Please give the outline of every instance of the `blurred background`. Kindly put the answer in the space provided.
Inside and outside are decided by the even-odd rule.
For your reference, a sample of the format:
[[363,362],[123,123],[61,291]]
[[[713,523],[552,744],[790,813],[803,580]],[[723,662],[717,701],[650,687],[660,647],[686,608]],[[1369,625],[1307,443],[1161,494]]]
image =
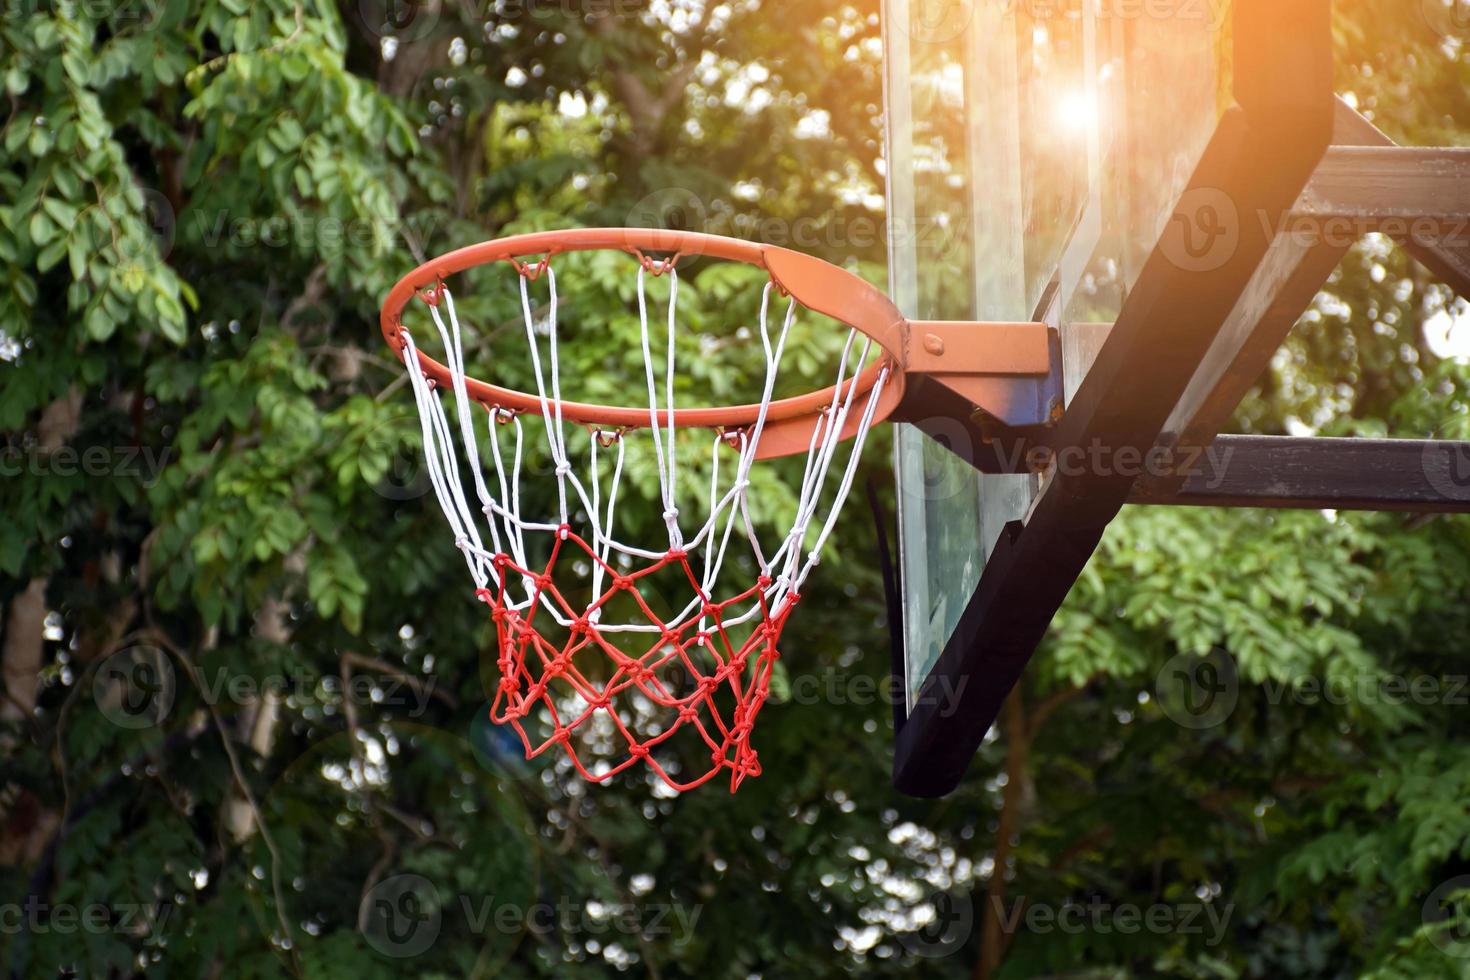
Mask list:
[[[783,640],[783,669],[755,733],[764,771],[731,797],[720,782],[677,798],[637,770],[594,788],[487,722],[496,643],[431,495],[410,395],[377,330],[378,305],[390,285],[425,257],[490,237],[578,225],[679,226],[791,246],[884,279],[881,47],[877,0],[595,0],[322,4],[279,0],[86,0],[0,6],[0,654],[0,950],[11,977],[499,976],[1470,977],[1470,696],[1470,525],[1460,518],[1128,509],[1111,531],[958,793],[939,802],[894,793],[888,632],[870,483],[885,525],[894,513],[890,435],[869,441],[865,475]],[[1380,237],[1356,246],[1238,414],[1238,432],[1470,438],[1470,307]],[[1335,14],[1339,93],[1402,144],[1470,143],[1470,17],[1459,2],[1341,0]],[[691,400],[730,401],[751,363],[747,307],[717,275],[701,284],[718,343],[680,385]],[[572,372],[592,394],[617,391],[617,357],[638,337],[625,286],[611,277],[578,295],[596,334],[574,348]],[[466,310],[482,324],[469,367],[525,386],[525,346],[490,349],[517,308],[487,275]],[[1210,703],[1181,710],[1159,692],[1208,661]],[[833,346],[815,333],[792,364],[796,380],[821,378]],[[645,465],[630,490],[653,506],[657,480]],[[770,488],[772,526],[791,503]]]

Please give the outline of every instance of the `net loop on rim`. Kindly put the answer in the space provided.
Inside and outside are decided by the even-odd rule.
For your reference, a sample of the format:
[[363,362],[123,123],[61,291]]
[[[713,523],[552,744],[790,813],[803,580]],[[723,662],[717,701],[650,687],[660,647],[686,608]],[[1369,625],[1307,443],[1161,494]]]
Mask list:
[[538,261],[534,263],[527,262],[517,257],[511,257],[507,259],[521,277],[531,282],[537,281],[543,273],[547,271],[551,258],[558,252],[554,249],[549,251]]
[[650,273],[656,278],[673,271],[683,256],[683,252],[676,252],[667,258],[659,260],[653,259],[648,256],[641,250],[635,247],[628,250],[636,257],[643,270]]
[[[526,490],[527,431],[520,412],[488,404],[483,432],[468,391],[463,332],[452,291],[442,282],[423,300],[443,349],[449,382],[437,391],[425,373],[413,333],[400,326],[407,377],[415,397],[430,483],[472,579],[475,597],[491,606],[500,675],[490,707],[492,721],[515,729],[530,759],[557,747],[580,775],[599,783],[640,764],[677,792],[728,773],[731,791],[761,770],[750,734],[770,691],[780,637],[850,492],[863,445],[893,367],[885,361],[870,389],[857,384],[875,341],[854,329],[847,332],[830,397],[812,431],[798,482],[794,482],[794,520],[773,552],[763,548],[750,503],[751,475],[799,302],[790,297],[783,314],[771,309],[780,285],[769,279],[760,292],[761,401],[753,424],[739,428],[680,426],[676,404],[679,255],[656,262],[633,250],[647,426],[591,425],[575,466],[563,422],[558,277],[550,253],[534,265],[515,262],[535,397],[554,486],[539,494]],[[626,473],[628,436],[637,428],[651,439],[663,536],[656,546],[625,541],[618,532],[618,509]],[[680,434],[684,441],[710,439],[707,495],[693,497],[681,483]],[[738,541],[758,573],[739,585],[726,563]],[[668,275],[666,316],[653,314],[645,278]],[[676,737],[703,741],[709,765],[694,766],[673,744]],[[845,465],[833,465],[846,429],[855,433]],[[533,309],[529,287],[544,278],[544,305]],[[685,516],[697,502],[705,519],[695,528]],[[661,365],[654,356],[654,333],[665,344]],[[721,462],[733,453],[733,474]],[[488,461],[480,442],[488,434]]]

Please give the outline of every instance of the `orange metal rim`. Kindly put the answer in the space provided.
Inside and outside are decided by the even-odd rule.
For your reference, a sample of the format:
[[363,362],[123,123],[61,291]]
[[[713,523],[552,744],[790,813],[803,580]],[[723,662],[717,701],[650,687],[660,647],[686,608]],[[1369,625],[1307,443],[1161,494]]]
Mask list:
[[[427,261],[402,278],[386,295],[380,318],[382,335],[401,361],[404,349],[402,316],[409,303],[442,285],[449,277],[473,267],[505,261],[515,264],[519,274],[533,277],[557,253],[605,249],[625,250],[658,275],[681,257],[706,256],[745,263],[765,269],[777,286],[806,308],[825,314],[867,335],[883,348],[885,355],[843,384],[840,395],[833,386],[769,403],[759,457],[766,458],[805,452],[811,433],[835,398],[844,399],[855,384],[854,409],[874,387],[885,369],[889,372],[873,420],[875,424],[890,415],[901,399],[904,384],[903,357],[906,322],[880,290],[842,268],[784,248],[708,234],[632,228],[581,228],[519,235],[472,245]],[[610,406],[563,401],[560,406],[565,422],[627,430],[668,423],[668,411],[626,406]],[[738,432],[754,425],[761,414],[759,403],[734,406],[674,409],[675,425]],[[466,380],[467,395],[488,409],[541,414],[539,397],[471,378]],[[419,356],[426,376],[440,386],[450,386],[453,378],[447,367],[420,351]],[[650,262],[646,252],[673,253],[667,262]],[[855,419],[841,435],[845,439],[856,433]],[[540,256],[541,264],[520,261]]]

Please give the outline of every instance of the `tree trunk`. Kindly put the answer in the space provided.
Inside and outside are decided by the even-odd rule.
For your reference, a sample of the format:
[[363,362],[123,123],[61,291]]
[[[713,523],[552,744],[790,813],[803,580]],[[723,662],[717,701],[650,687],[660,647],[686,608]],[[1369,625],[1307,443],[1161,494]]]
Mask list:
[[1029,778],[1028,759],[1033,734],[1028,728],[1019,685],[1006,700],[1001,719],[1003,733],[1007,743],[1006,772],[1007,777],[994,849],[994,865],[981,912],[982,936],[979,960],[974,973],[976,980],[989,980],[1000,965],[1012,938],[1005,930],[1006,873],[1013,846],[1013,839],[1018,832],[1022,810],[1027,803]]

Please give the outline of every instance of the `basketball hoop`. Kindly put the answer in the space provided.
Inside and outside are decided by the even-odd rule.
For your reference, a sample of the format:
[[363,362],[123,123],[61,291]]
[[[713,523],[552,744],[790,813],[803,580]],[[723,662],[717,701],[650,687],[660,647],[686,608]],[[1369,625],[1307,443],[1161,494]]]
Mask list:
[[[903,395],[910,326],[882,292],[841,268],[785,249],[703,234],[640,229],[577,229],[524,235],[475,245],[429,261],[401,280],[387,296],[380,320],[385,339],[405,363],[418,409],[430,479],[481,601],[490,606],[497,633],[499,678],[490,709],[492,721],[513,727],[531,759],[559,745],[580,775],[599,783],[641,762],[677,792],[729,773],[731,791],[761,771],[751,732],[768,695],[782,631],[835,526],[871,427],[891,414]],[[674,338],[679,329],[679,265],[697,256],[742,262],[766,271],[758,327],[764,366],[761,398],[750,404],[720,408],[676,406]],[[558,330],[557,257],[587,249],[628,252],[637,301],[646,407],[616,407],[563,399]],[[448,280],[467,269],[502,262],[514,268],[535,384],[534,393],[518,391],[466,377],[462,328]],[[773,394],[792,324],[802,309],[829,316],[850,328],[830,387],[778,400]],[[621,541],[614,525],[627,438],[635,432],[649,436],[657,468],[663,532],[654,543]],[[754,463],[784,457],[804,458],[793,522],[775,549],[763,549],[748,501]],[[536,520],[522,513],[523,414],[541,417],[555,481],[555,513]],[[705,520],[697,527],[681,519],[679,438],[703,431],[708,439],[711,475]],[[681,734],[702,740],[710,762],[693,773],[656,750]],[[411,303],[442,342],[445,364],[422,352],[404,320]],[[757,575],[733,587],[721,575],[733,543],[743,539]],[[672,575],[686,597],[665,613],[649,604],[655,578],[666,585]],[[587,426],[586,459],[573,464],[566,428]],[[649,282],[667,277],[667,316],[650,311]],[[488,442],[493,478],[482,472],[481,431]],[[654,363],[653,337],[667,344],[663,365]],[[584,571],[574,589],[564,585],[568,566]],[[721,456],[734,456],[733,471],[721,481]],[[533,290],[542,300],[543,319],[533,317]],[[852,450],[838,466],[838,447],[849,440]],[[461,456],[468,468],[472,497],[462,480]],[[592,745],[598,759],[589,765],[580,753]],[[605,487],[603,469],[610,454],[613,472]]]

